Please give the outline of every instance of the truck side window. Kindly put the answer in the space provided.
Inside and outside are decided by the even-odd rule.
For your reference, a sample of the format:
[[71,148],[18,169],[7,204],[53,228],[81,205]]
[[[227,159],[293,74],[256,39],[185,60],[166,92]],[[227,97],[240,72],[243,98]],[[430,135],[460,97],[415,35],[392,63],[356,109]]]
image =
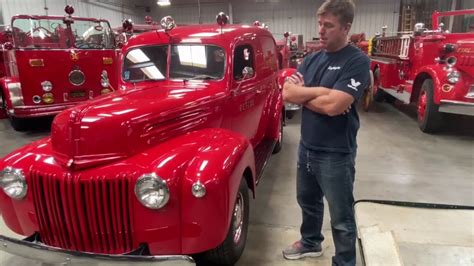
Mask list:
[[242,73],[243,69],[246,67],[251,67],[255,70],[254,61],[254,56],[253,49],[251,45],[241,45],[236,48],[234,52],[234,66],[233,75],[235,80],[239,80],[243,78]]

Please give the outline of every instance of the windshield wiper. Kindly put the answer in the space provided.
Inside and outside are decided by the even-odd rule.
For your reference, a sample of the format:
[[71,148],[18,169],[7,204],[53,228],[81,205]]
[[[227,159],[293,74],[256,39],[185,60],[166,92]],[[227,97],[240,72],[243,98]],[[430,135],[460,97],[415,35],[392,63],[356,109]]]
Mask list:
[[199,75],[186,79],[189,80],[214,80],[218,79],[218,77],[202,74],[204,75]]

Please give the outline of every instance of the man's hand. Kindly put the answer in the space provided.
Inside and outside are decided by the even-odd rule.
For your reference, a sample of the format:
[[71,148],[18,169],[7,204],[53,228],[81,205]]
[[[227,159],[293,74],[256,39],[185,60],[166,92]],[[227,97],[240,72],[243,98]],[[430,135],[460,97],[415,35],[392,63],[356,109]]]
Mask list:
[[304,80],[302,74],[298,72],[295,72],[294,74],[286,78],[285,83],[287,82],[291,84],[293,84],[299,86],[304,86]]
[[349,113],[351,109],[352,105],[348,105],[350,106],[341,114],[344,115],[345,115]]

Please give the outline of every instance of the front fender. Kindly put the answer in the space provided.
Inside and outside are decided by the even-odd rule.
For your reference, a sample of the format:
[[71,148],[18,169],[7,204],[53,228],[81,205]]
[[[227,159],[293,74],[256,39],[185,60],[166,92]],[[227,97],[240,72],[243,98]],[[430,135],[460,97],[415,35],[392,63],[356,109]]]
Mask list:
[[[197,151],[189,163],[182,179],[181,203],[182,235],[182,253],[191,254],[214,248],[224,241],[229,227],[237,193],[243,174],[248,167],[252,173],[252,184],[247,184],[252,188],[255,184],[255,162],[253,149],[248,140],[236,133],[223,129],[212,129],[208,139],[199,140]],[[192,185],[198,181],[206,187],[206,195],[201,198],[197,198],[192,195]]]
[[[442,73],[443,69],[438,66],[434,65],[428,65],[420,68],[417,72],[415,76],[415,80],[417,80],[421,75],[425,74],[430,76],[433,81],[434,89],[434,101],[437,105],[441,102],[439,97],[442,83],[442,77],[446,76],[446,74]],[[422,87],[421,86],[422,82],[420,85],[420,89]]]

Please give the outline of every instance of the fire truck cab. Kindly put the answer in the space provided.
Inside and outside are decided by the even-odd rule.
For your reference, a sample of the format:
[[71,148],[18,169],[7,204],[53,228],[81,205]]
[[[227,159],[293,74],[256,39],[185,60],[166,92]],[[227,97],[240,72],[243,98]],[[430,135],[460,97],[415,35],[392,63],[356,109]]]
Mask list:
[[419,127],[423,132],[430,133],[435,132],[442,127],[444,119],[447,119],[446,113],[474,116],[474,9],[444,12],[434,12],[432,16],[433,30],[426,29],[422,23],[416,23],[414,32],[402,32],[394,36],[378,36],[372,39],[371,68],[374,78],[374,85],[371,94],[376,101],[397,99],[406,104],[417,103],[417,114]]

